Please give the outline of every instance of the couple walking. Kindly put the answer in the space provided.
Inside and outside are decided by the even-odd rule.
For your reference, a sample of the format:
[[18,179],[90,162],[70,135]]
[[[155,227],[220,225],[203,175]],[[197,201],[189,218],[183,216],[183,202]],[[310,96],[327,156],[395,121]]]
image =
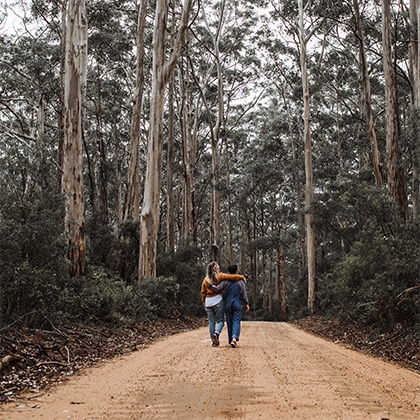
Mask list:
[[202,284],[201,293],[202,301],[208,316],[210,336],[214,347],[220,344],[219,337],[224,325],[225,313],[228,330],[228,336],[229,344],[235,349],[239,340],[243,306],[246,305],[246,313],[250,310],[248,299],[245,286],[245,277],[237,273],[237,265],[232,265],[228,267],[229,274],[220,272],[220,266],[215,262],[211,262],[207,267],[206,276]]

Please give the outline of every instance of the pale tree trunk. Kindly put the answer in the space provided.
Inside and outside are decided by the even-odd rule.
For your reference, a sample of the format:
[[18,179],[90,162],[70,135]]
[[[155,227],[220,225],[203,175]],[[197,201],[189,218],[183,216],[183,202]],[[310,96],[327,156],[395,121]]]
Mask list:
[[183,11],[175,45],[169,60],[165,61],[166,50],[165,45],[165,36],[167,16],[166,0],[157,0],[156,9],[153,40],[153,60],[152,83],[148,148],[143,204],[140,221],[140,241],[138,278],[140,282],[151,277],[156,277],[156,260],[159,219],[159,211],[160,177],[162,162],[162,133],[165,91],[173,72],[182,47],[192,5],[192,0],[184,0]]
[[371,101],[371,89],[367,66],[365,43],[361,20],[358,0],[353,0],[356,29],[356,34],[359,44],[359,65],[363,84],[364,104],[367,123],[367,128],[371,146],[372,160],[373,167],[375,178],[375,184],[378,189],[382,188],[382,177],[380,169],[380,165],[378,148],[373,116]]
[[[413,90],[413,105],[417,118],[420,114],[420,47],[419,43],[420,35],[420,29],[419,25],[420,19],[420,9],[419,0],[410,0],[410,21],[413,29],[412,40],[410,47],[411,75]],[[418,149],[416,148],[412,151],[413,155],[413,217],[416,218],[420,216],[420,158]],[[420,136],[420,130],[418,127],[416,130],[417,135]],[[417,136],[417,145],[420,144],[420,140]]]
[[217,73],[218,91],[218,110],[216,122],[211,128],[212,136],[212,166],[213,174],[211,216],[211,240],[212,246],[220,247],[221,238],[220,235],[220,173],[219,140],[220,132],[225,132],[224,103],[223,76],[219,47],[226,8],[226,1],[222,0],[220,7],[220,13],[218,19],[218,27],[215,35],[212,35],[203,9],[204,16],[209,34],[211,34],[214,50],[214,55]]
[[267,277],[266,260],[266,254],[265,250],[261,250],[261,281],[262,285],[263,303],[263,308],[266,315],[267,317],[268,313],[268,305],[269,301],[268,297],[270,292],[269,290]]
[[[101,75],[100,68],[98,65],[96,78],[97,94],[98,99],[95,103],[96,127],[96,139],[98,144],[99,158],[98,170],[99,178],[99,203],[96,203],[96,199],[94,191],[94,182],[91,180],[91,199],[94,213],[99,209],[100,220],[103,225],[108,225],[108,200],[107,177],[107,148],[103,133],[102,105],[101,88]],[[96,173],[95,169],[91,172],[89,163],[89,174]],[[92,178],[96,175],[90,175],[89,178]],[[89,160],[89,155],[87,152],[86,154]]]
[[[212,248],[216,247],[219,248],[220,246],[220,180],[220,176],[219,172],[220,166],[220,162],[218,146],[217,134],[212,140],[212,170],[213,176],[212,181],[212,192],[211,215],[211,240]],[[220,263],[219,257],[216,262]]]
[[[211,151],[212,149],[212,190],[210,208],[210,228],[211,260],[220,263],[220,254],[219,250],[220,242],[220,189],[219,184],[220,176],[219,172],[220,168],[220,162],[218,146],[218,134],[214,127],[210,123]],[[210,121],[212,114],[206,101],[203,101]]]
[[138,18],[136,38],[137,51],[136,74],[136,82],[134,96],[133,112],[131,121],[130,134],[129,167],[128,167],[127,192],[124,213],[124,220],[139,220],[139,199],[140,179],[139,156],[140,127],[142,106],[142,102],[144,87],[144,37],[148,0],[141,0],[138,13]]
[[226,137],[225,142],[225,156],[226,178],[227,202],[227,208],[226,221],[227,233],[226,254],[226,258],[228,265],[233,264],[233,235],[232,228],[231,205],[230,180],[229,153],[228,142]]
[[[212,149],[212,171],[213,175],[212,182],[212,193],[210,207],[210,241],[211,247],[210,256],[211,260],[219,262],[219,245],[216,244],[215,238],[220,236],[218,225],[213,223],[215,220],[219,221],[220,217],[212,217],[215,213],[214,208],[219,208],[220,204],[216,204],[220,201],[218,190],[214,187],[218,186],[219,168],[219,155],[217,145],[218,143],[217,134],[214,127],[211,123],[209,126]],[[193,131],[194,144],[197,144],[197,137],[201,105],[205,108],[209,121],[212,121],[212,113],[206,99],[206,91],[205,87],[209,85],[209,80],[213,71],[214,65],[211,65],[208,70],[201,83],[198,79],[195,73],[189,57],[188,56],[189,68],[192,77],[200,93],[195,108],[194,130]],[[197,232],[197,226],[198,222],[196,217],[194,228],[194,243],[196,242]]]
[[175,122],[174,97],[174,81],[171,77],[168,88],[168,140],[167,163],[167,182],[166,205],[167,209],[166,224],[166,238],[165,245],[166,251],[172,252],[175,247],[174,213],[174,181],[173,177],[174,171],[174,156],[175,152],[174,141],[174,126]]
[[257,306],[257,297],[259,286],[259,254],[258,249],[254,248],[252,249],[251,260],[253,273],[252,276],[253,280],[252,285],[252,295],[253,307],[256,308]]
[[[285,253],[284,246],[283,242],[285,234],[285,230],[282,224],[279,223],[276,230],[278,231],[280,242],[276,249],[275,267],[276,269],[275,294],[276,298],[280,305],[280,317],[281,321],[286,321],[287,316],[286,301],[286,288],[285,265]],[[275,214],[276,210],[276,202],[275,207],[272,214]]]
[[311,144],[310,121],[309,94],[309,90],[306,59],[306,46],[309,38],[305,37],[305,32],[303,20],[304,16],[303,4],[303,0],[298,0],[299,12],[299,29],[300,51],[300,57],[302,77],[303,100],[304,106],[304,137],[305,159],[305,173],[306,177],[305,196],[305,215],[306,237],[307,258],[308,278],[308,308],[312,314],[315,308],[315,288],[316,284],[315,275],[315,231],[313,225],[313,212],[312,208],[313,192],[313,180],[312,157]]
[[117,221],[119,225],[122,222],[123,218],[123,185],[122,180],[123,178],[121,170],[121,165],[118,158],[117,148],[115,148],[114,151],[114,158],[116,163],[117,161],[116,168],[116,176],[117,188],[116,211]]
[[292,159],[293,169],[292,176],[293,182],[293,186],[295,190],[296,196],[296,202],[297,210],[298,224],[300,239],[300,245],[299,250],[300,254],[300,258],[298,266],[298,270],[299,278],[302,270],[306,263],[305,244],[305,238],[303,224],[302,210],[301,187],[299,179],[299,166],[296,154],[295,138],[292,120],[291,115],[286,97],[285,98],[284,90],[281,90],[282,95],[287,111],[287,120],[290,140]]
[[[257,294],[259,279],[258,275],[259,271],[259,260],[258,251],[256,247],[252,247],[251,252],[251,265],[253,282],[252,285],[252,290],[253,306],[256,307],[257,299]],[[251,239],[254,243],[258,235],[257,230],[256,204],[254,196],[253,195],[253,201],[251,205],[252,211],[252,232],[250,232],[248,242],[251,242]]]
[[[166,251],[173,252],[175,248],[175,231],[174,227],[175,223],[174,206],[174,178],[173,180],[174,170],[175,142],[174,134],[175,130],[175,110],[174,105],[175,99],[174,90],[175,88],[174,75],[172,75],[168,85],[168,135],[167,144],[168,142],[167,151],[167,181],[166,204],[167,209],[166,220],[166,236],[165,247]],[[172,20],[171,37],[171,45],[173,45],[175,41],[175,5],[172,1],[170,5],[171,9]]]
[[336,112],[335,121],[337,133],[337,150],[338,168],[338,172],[340,179],[342,176],[342,161],[343,163],[342,154],[342,142],[341,135],[340,122],[340,118],[337,116],[341,115],[340,102],[340,94],[337,88],[336,103]]
[[240,273],[246,274],[247,260],[246,250],[247,236],[247,226],[248,220],[246,216],[245,205],[246,207],[246,200],[245,200],[239,204],[238,216],[240,225],[239,227],[240,231],[240,260],[239,264],[240,268]]
[[105,141],[103,137],[102,133],[99,132],[99,143],[100,161],[99,176],[100,174],[99,197],[99,208],[101,217],[101,221],[103,225],[107,225],[109,221],[108,206],[108,200],[107,177],[107,150]]
[[40,191],[42,190],[41,179],[42,175],[43,155],[44,146],[43,148],[43,140],[45,128],[45,107],[42,95],[41,95],[38,101],[38,106],[36,110],[36,123],[30,129],[30,136],[35,139],[35,155],[30,157],[30,159],[33,157],[36,168],[36,174],[34,180],[34,186],[35,190]]
[[[199,91],[194,107],[194,119],[193,126],[191,130],[191,144],[195,151],[191,155],[192,159],[191,160],[192,169],[190,172],[191,180],[189,181],[193,187],[192,192],[193,192],[192,201],[193,216],[192,237],[193,244],[197,244],[198,236],[198,219],[196,206],[195,185],[195,180],[194,171],[196,159],[198,134],[201,116],[201,111],[203,104],[210,119],[211,112],[206,101],[205,89],[202,87],[206,85],[211,73],[211,71],[204,77],[204,81],[201,85],[195,74],[190,57],[188,57],[188,63],[187,65],[190,73]],[[210,125],[210,133],[212,138],[214,137],[214,133]],[[212,260],[214,260],[213,256],[218,256],[218,251],[216,253],[212,252]],[[214,245],[211,250],[218,250],[218,245]]]
[[[67,0],[63,0],[61,10],[61,26],[62,28],[60,40],[60,49],[61,53],[60,64],[60,109],[58,113],[59,140],[58,143],[58,161],[60,168],[63,168],[64,140],[64,98],[65,76],[66,49],[67,13]],[[59,181],[58,190],[63,192],[62,183],[62,175]]]
[[223,139],[226,134],[226,122],[224,112],[224,99],[223,76],[219,47],[223,22],[224,22],[225,8],[226,4],[224,0],[222,2],[217,34],[214,38],[214,51],[216,62],[218,85],[218,114],[214,129],[216,135],[214,138],[215,142],[212,146],[212,157],[216,161],[213,166],[214,183],[213,186],[214,189],[213,194],[214,203],[213,208],[213,243],[220,247],[221,245],[220,218],[220,179],[219,140],[220,135]]
[[37,147],[40,151],[42,149],[43,139],[44,134],[45,130],[45,107],[42,95],[39,99],[38,103],[37,114],[37,132],[36,137]]
[[282,321],[286,321],[287,317],[286,300],[286,293],[285,270],[285,256],[284,245],[281,243],[277,249],[276,268],[276,288],[277,298],[280,304],[280,312]]
[[400,151],[398,143],[399,137],[399,129],[398,110],[397,95],[396,76],[392,60],[391,18],[390,5],[390,0],[383,0],[382,5],[383,57],[384,76],[385,80],[386,108],[387,131],[386,136],[387,161],[388,191],[391,202],[397,204],[399,216],[404,220],[408,220],[408,212],[407,193],[404,169],[399,165]]
[[83,124],[82,117],[82,101],[86,78],[87,30],[87,25],[84,0],[79,1],[69,0],[67,10],[64,89],[64,135],[62,177],[62,191],[66,197],[65,230],[69,248],[67,256],[70,263],[69,271],[72,276],[83,276],[86,270],[85,225],[82,161],[83,152],[82,147]]
[[196,198],[195,181],[195,166],[197,158],[197,145],[198,133],[200,122],[200,114],[197,110],[201,109],[201,102],[200,97],[197,97],[196,102],[194,109],[196,110],[194,117],[194,122],[191,137],[191,145],[192,151],[190,155],[191,161],[191,169],[189,173],[189,182],[191,186],[191,197],[190,195],[192,214],[191,213],[192,226],[192,240],[193,244],[197,245],[198,241],[198,218]]
[[[181,80],[182,100],[181,104],[180,121],[182,140],[183,181],[183,212],[182,235],[184,241],[196,243],[197,237],[197,217],[195,197],[195,178],[194,174],[195,170],[196,152],[197,145],[196,144],[197,137],[196,135],[197,113],[193,123],[191,112],[190,71],[190,61],[186,60],[184,69]],[[187,57],[188,55],[188,46],[187,49]]]

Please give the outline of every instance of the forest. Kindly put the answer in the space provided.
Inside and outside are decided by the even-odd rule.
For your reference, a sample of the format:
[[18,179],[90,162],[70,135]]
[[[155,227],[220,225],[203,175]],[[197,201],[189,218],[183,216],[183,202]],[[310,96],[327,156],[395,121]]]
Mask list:
[[420,342],[420,89],[419,0],[182,0],[24,0],[3,4],[0,13],[0,287],[1,330],[19,327],[49,329],[71,323],[113,324],[205,316],[199,294],[207,263],[216,259],[223,269],[235,262],[247,277],[251,309],[248,320],[288,321],[316,315],[384,333],[398,330],[414,341]]

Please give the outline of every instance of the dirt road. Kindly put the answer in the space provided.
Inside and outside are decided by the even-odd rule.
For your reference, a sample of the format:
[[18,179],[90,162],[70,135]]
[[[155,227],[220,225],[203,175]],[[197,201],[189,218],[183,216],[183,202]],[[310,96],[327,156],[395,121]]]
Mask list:
[[243,322],[240,346],[234,350],[226,343],[226,331],[222,332],[220,348],[211,347],[206,328],[171,336],[135,353],[119,358],[90,369],[62,384],[29,400],[3,405],[0,409],[0,419],[101,419],[278,419],[285,420],[302,419],[306,420],[351,419],[420,419],[420,374],[374,359],[308,334],[288,324],[282,323]]

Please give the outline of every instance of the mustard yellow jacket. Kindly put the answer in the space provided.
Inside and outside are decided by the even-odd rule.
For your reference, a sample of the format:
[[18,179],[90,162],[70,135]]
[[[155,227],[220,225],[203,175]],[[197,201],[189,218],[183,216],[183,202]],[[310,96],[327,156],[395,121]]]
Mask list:
[[[201,291],[201,295],[203,306],[205,302],[206,297],[211,297],[216,295],[220,292],[216,292],[211,289],[210,285],[205,278],[202,283]],[[216,285],[220,283],[220,282],[224,280],[228,280],[235,281],[244,280],[244,276],[240,274],[235,274],[219,273],[217,280],[217,282],[213,283]]]

